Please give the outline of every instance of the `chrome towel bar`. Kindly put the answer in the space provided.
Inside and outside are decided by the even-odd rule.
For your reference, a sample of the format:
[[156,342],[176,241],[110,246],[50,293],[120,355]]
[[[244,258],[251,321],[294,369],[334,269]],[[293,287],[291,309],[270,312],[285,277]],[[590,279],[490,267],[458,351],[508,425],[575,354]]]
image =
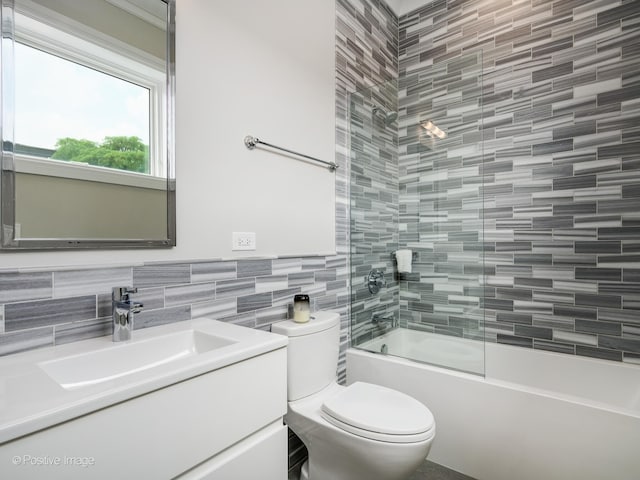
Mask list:
[[335,172],[338,167],[338,165],[332,162],[328,162],[303,154],[281,147],[262,141],[255,137],[249,135],[244,138],[244,143],[247,148],[251,150],[255,148],[256,145],[260,144],[295,155],[302,157],[306,159],[320,163],[326,166],[331,172]]

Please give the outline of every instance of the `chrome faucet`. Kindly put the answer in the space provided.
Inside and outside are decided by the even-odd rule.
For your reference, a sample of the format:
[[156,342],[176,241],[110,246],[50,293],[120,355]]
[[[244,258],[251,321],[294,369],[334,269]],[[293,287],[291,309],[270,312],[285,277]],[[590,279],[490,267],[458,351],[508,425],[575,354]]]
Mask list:
[[390,327],[397,327],[397,322],[393,313],[377,312],[379,313],[373,313],[371,323],[381,329],[387,330]]
[[118,342],[130,340],[132,335],[134,314],[141,312],[144,304],[135,301],[130,298],[130,294],[137,293],[137,288],[133,287],[114,287],[112,290],[112,308],[113,330],[113,341]]

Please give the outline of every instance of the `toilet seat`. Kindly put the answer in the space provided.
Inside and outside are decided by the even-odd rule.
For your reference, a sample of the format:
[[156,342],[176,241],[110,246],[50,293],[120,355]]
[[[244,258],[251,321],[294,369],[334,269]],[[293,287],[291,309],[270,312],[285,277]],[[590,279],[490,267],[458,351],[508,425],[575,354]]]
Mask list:
[[350,433],[373,440],[394,443],[409,443],[425,441],[433,437],[435,428],[433,415],[424,405],[413,398],[395,390],[372,384],[357,381],[324,401],[321,408],[321,415],[323,419],[335,426]]

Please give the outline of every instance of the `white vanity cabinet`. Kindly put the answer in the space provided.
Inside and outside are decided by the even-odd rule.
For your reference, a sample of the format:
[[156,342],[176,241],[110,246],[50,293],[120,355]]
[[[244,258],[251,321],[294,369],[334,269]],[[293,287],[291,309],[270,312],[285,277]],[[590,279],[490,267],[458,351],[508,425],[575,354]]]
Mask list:
[[283,341],[260,354],[153,390],[0,444],[0,479],[62,479],[190,479],[246,480],[253,478],[264,480],[285,480],[287,476],[287,431],[281,419],[286,412],[286,348]]

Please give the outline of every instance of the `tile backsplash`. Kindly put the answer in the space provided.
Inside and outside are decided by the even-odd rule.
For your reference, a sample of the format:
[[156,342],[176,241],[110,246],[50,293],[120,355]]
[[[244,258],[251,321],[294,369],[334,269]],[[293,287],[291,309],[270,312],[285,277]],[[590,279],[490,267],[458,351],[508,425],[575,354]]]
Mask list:
[[271,323],[286,319],[294,293],[305,293],[311,296],[313,310],[326,309],[345,310],[348,275],[345,256],[303,257],[169,263],[153,263],[130,266],[18,271],[0,271],[0,356],[41,347],[50,346],[111,334],[111,289],[115,286],[135,286],[139,292],[132,297],[144,304],[144,310],[135,316],[134,329],[138,329],[205,316],[253,328],[270,329]]

